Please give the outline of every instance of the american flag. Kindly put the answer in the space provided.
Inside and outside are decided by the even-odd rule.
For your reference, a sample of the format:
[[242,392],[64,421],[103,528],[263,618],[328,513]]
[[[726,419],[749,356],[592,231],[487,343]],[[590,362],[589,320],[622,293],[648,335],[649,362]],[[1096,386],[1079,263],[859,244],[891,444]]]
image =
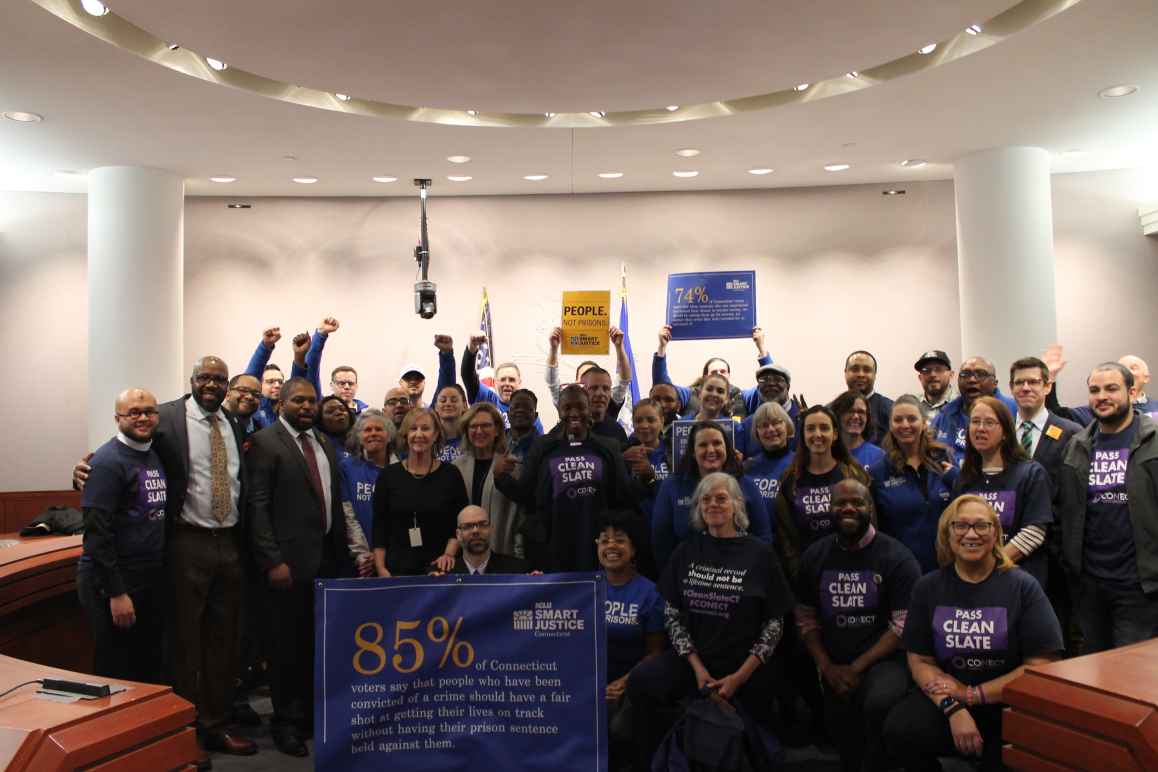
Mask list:
[[480,329],[486,336],[486,342],[479,346],[476,356],[476,370],[482,383],[493,389],[494,377],[493,335],[491,311],[487,291],[484,285],[482,292],[480,324]]

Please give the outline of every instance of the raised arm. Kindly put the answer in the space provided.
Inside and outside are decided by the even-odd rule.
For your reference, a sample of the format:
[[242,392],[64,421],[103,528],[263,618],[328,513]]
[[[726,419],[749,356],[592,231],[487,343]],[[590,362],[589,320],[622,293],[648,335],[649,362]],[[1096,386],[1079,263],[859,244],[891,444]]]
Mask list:
[[[305,371],[304,376],[312,382],[320,399],[323,393],[321,389],[321,363],[322,353],[329,335],[337,331],[340,326],[339,321],[332,317],[325,317],[312,336],[309,349],[305,357]],[[295,357],[294,375],[297,375],[297,362]]]
[[445,387],[456,384],[456,378],[452,337],[447,335],[434,335],[434,344],[438,352],[439,367],[436,388],[431,403],[437,402],[438,395]]
[[622,403],[633,379],[632,370],[625,343],[625,333],[617,327],[611,327],[609,331],[609,337],[616,353],[617,380],[613,387],[611,399],[618,403]]
[[562,327],[554,327],[548,338],[548,352],[546,360],[545,379],[554,404],[558,405],[560,390],[560,385],[558,375],[558,358],[562,335]]
[[281,338],[280,327],[271,327],[263,331],[261,340],[250,359],[245,370],[245,374],[250,375],[261,381],[264,370],[269,361],[270,357],[277,342]]
[[479,398],[480,384],[476,367],[476,355],[480,345],[488,340],[484,334],[472,334],[464,351],[460,371],[463,381],[463,385],[469,401],[473,403]]

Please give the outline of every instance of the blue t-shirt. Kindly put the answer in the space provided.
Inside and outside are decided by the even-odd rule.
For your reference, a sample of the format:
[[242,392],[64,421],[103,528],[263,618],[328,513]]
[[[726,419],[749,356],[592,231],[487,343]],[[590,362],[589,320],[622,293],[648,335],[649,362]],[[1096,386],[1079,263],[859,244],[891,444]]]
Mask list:
[[[942,408],[930,426],[934,439],[938,442],[947,446],[953,451],[955,464],[959,466],[963,464],[967,441],[966,436],[968,427],[969,417],[965,410],[964,397],[959,396]],[[1001,393],[999,389],[992,395],[1005,404],[1013,416],[1017,416],[1017,406],[1015,401]]]
[[[1033,461],[1018,461],[995,474],[982,474],[981,478],[968,482],[959,477],[954,487],[954,496],[966,493],[976,494],[988,501],[998,515],[1006,542],[1026,525],[1035,524],[1045,528],[1053,522],[1052,499],[1048,474],[1041,465]],[[1046,559],[1047,549],[1043,544],[1019,565],[1044,585],[1046,581],[1047,563]]]
[[953,497],[952,490],[959,473],[958,467],[951,467],[946,472],[936,473],[923,466],[918,472],[906,464],[900,472],[894,470],[886,457],[870,466],[871,486],[880,530],[896,538],[913,552],[924,573],[937,569],[936,549],[937,529],[940,516]]
[[770,453],[764,449],[745,460],[745,477],[750,478],[756,486],[767,505],[770,513],[774,511],[775,502],[780,490],[781,479],[794,458],[794,451],[787,447],[781,450]]
[[883,449],[877,445],[866,441],[849,452],[866,470],[885,456]]
[[114,437],[97,449],[89,463],[92,468],[81,497],[81,509],[97,509],[109,515],[98,523],[86,521],[82,555],[79,562],[79,570],[96,570],[104,591],[116,594],[136,589],[128,573],[161,567],[165,540],[165,509],[167,498],[167,482],[163,466],[155,450],[137,451]]
[[670,471],[665,444],[661,442],[658,447],[648,452],[648,459],[655,472],[655,483],[648,494],[640,497],[639,505],[645,516],[646,525],[650,532],[652,524],[656,498],[660,486],[670,475]]
[[[657,493],[652,524],[652,540],[657,566],[661,572],[675,548],[693,533],[690,522],[692,495],[698,482],[679,474],[673,474],[662,483]],[[769,507],[751,479],[745,476],[738,479],[749,520],[749,534],[768,544],[772,543],[773,536]]]
[[905,624],[903,643],[910,653],[934,657],[941,670],[963,683],[974,686],[1004,675],[1020,666],[1027,657],[1047,656],[1062,651],[1064,647],[1058,620],[1039,583],[1019,568],[993,573],[982,582],[975,584],[962,581],[952,564],[919,579],[913,591]]
[[1139,421],[1134,419],[1126,430],[1113,434],[1095,433],[1089,469],[1086,519],[1084,531],[1084,553],[1083,562],[1086,573],[1098,580],[1125,588],[1136,588],[1139,584],[1133,526],[1130,518],[1126,480],[1129,450],[1138,430]]
[[621,587],[606,582],[607,593],[605,611],[607,630],[607,677],[609,682],[618,679],[631,670],[646,654],[645,635],[664,631],[664,601],[653,582],[642,575],[637,575],[629,582]]
[[463,455],[462,437],[446,438],[445,444],[439,452],[439,460],[445,463],[452,463]]
[[878,531],[866,547],[850,551],[838,544],[838,535],[831,535],[812,544],[801,557],[796,586],[798,602],[815,609],[825,650],[836,664],[850,664],[877,643],[888,629],[892,613],[908,609],[911,591],[921,574],[918,564],[905,545]]
[[372,540],[373,528],[373,507],[372,502],[375,485],[383,468],[365,459],[349,454],[339,459],[341,492],[342,500],[351,504],[357,520],[369,544]]

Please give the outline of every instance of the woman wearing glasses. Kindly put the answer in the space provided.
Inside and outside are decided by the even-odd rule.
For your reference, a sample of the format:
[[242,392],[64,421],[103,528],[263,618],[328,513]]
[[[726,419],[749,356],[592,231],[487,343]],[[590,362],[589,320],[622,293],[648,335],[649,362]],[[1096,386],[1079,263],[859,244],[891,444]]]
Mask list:
[[462,454],[452,463],[461,473],[470,504],[480,506],[489,514],[491,546],[496,552],[523,558],[524,554],[521,536],[516,535],[517,504],[495,487],[493,463],[496,457],[506,454],[508,447],[502,412],[491,402],[476,402],[459,420],[459,434],[465,436]]
[[999,516],[1006,539],[1000,545],[1008,558],[1034,576],[1045,587],[1047,571],[1045,543],[1048,525],[1053,521],[1050,486],[1047,473],[1041,465],[1029,459],[1016,438],[1012,415],[1003,402],[993,397],[978,397],[973,403],[970,412],[964,461],[961,472],[954,486],[954,496],[971,492],[988,501]]
[[890,712],[883,729],[884,739],[893,764],[909,769],[935,767],[937,756],[957,754],[980,758],[983,770],[1001,770],[1001,715],[1003,687],[1020,675],[1026,665],[1043,664],[1057,659],[1064,646],[1057,618],[1040,585],[1025,572],[1017,570],[1002,547],[1002,520],[985,499],[975,495],[964,495],[951,502],[938,523],[937,552],[942,568],[921,578],[913,590],[903,633],[910,671],[917,688]]
[[774,670],[766,666],[782,636],[784,618],[792,604],[791,593],[771,546],[745,532],[749,529],[746,498],[736,478],[725,471],[704,475],[692,494],[691,524],[695,532],[675,549],[658,586],[666,602],[665,625],[672,648],[637,665],[628,678],[627,692],[638,714],[640,769],[650,768],[649,760],[665,731],[661,710],[697,691],[719,701],[738,700],[754,719],[765,722],[771,714]]

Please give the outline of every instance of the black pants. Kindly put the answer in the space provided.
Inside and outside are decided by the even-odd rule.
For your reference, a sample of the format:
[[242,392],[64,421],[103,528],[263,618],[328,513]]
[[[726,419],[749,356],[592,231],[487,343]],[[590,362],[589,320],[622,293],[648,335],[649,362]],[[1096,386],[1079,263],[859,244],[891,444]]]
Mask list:
[[294,577],[291,589],[281,590],[266,587],[264,597],[269,616],[270,634],[268,639],[269,679],[274,714],[272,721],[274,725],[291,725],[304,730],[312,726],[313,716],[314,614],[314,589],[311,579]]
[[[937,757],[957,755],[949,722],[940,709],[920,690],[914,689],[889,712],[883,727],[883,742],[890,762],[907,770],[935,768]],[[981,767],[985,771],[1005,769],[1002,763],[1001,714],[1003,705],[988,705],[969,709],[983,740]]]
[[199,724],[208,729],[220,728],[229,718],[235,679],[238,669],[240,641],[239,629],[243,571],[238,548],[239,528],[211,529],[178,524],[173,528],[169,552],[174,604],[170,637],[175,691],[197,707]]
[[890,710],[904,699],[912,684],[909,670],[904,658],[894,656],[876,663],[863,675],[857,688],[845,697],[839,696],[824,684],[824,712],[829,735],[835,743],[840,754],[842,767],[847,772],[858,772],[862,769],[875,770],[883,768],[883,751],[880,740],[882,728]]
[[1077,615],[1084,643],[1084,653],[1094,653],[1151,639],[1158,636],[1158,593],[1144,594],[1140,588],[1122,589],[1101,582],[1088,576],[1083,576],[1077,592]]
[[160,569],[133,577],[130,585],[141,588],[127,592],[134,606],[135,622],[130,628],[120,628],[113,624],[108,597],[101,592],[93,570],[81,570],[76,574],[79,599],[92,632],[95,651],[93,673],[98,676],[148,683],[161,683],[161,663],[163,620],[159,597],[161,590]]
[[[664,736],[679,715],[677,704],[682,698],[695,694],[697,686],[695,674],[688,661],[673,650],[667,650],[659,655],[643,661],[632,670],[628,680],[627,693],[634,707],[637,736],[637,769],[650,770],[650,761]],[[754,720],[768,726],[773,716],[773,697],[777,670],[768,664],[757,669],[749,680],[734,698]],[[737,670],[739,666],[705,662],[705,666],[714,678],[721,678]]]

